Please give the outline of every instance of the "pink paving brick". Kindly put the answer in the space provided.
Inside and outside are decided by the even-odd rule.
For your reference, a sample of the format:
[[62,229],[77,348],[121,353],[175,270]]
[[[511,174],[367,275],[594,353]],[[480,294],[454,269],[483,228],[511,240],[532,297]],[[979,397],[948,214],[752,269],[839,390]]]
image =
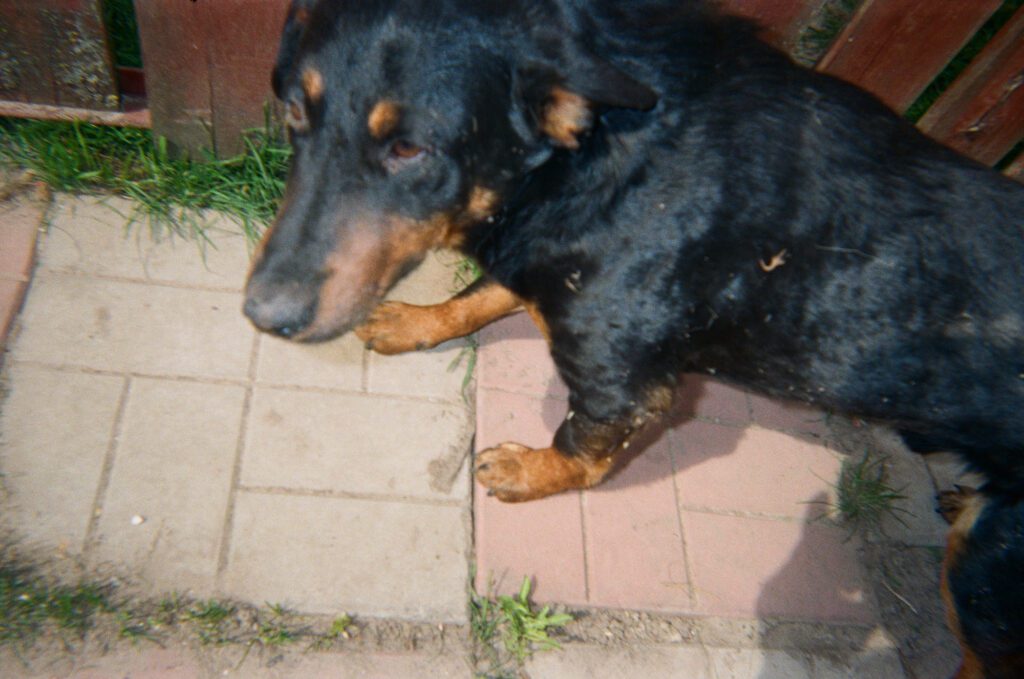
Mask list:
[[489,580],[494,579],[497,593],[512,594],[518,590],[524,576],[533,578],[536,586],[532,595],[535,600],[582,605],[587,603],[584,551],[579,492],[566,493],[526,503],[505,504],[490,496],[477,484],[475,488],[475,521],[477,564],[476,587],[480,593],[487,592]]
[[765,428],[807,434],[817,437],[824,437],[829,433],[825,413],[800,403],[777,400],[757,395],[750,395],[751,409],[753,420]]
[[527,314],[519,313],[488,326],[480,333],[479,374],[479,386],[539,396],[567,397],[567,389],[558,377],[546,343]]
[[828,507],[824,504],[810,504],[817,498],[833,499],[833,484],[839,473],[841,462],[826,447],[787,434],[757,427],[733,428],[701,421],[693,421],[675,429],[672,441],[679,470],[676,478],[681,508],[750,513],[799,518],[808,515],[820,517]]
[[672,475],[672,465],[667,440],[663,438],[634,459],[620,474],[599,487],[584,493],[584,520],[591,605],[682,612],[693,610]]
[[682,521],[699,611],[709,615],[751,617],[779,617],[796,619],[859,622],[875,621],[874,609],[865,591],[863,577],[857,564],[855,542],[844,542],[847,534],[838,529],[821,524],[710,514],[682,511]]
[[[475,485],[475,525],[477,556],[477,590],[484,593],[492,576],[497,582],[499,592],[508,594],[517,591],[524,575],[534,577],[537,585],[534,594],[536,600],[586,604],[586,589],[582,526],[578,493],[568,493],[528,503],[506,504],[486,495],[480,486]],[[478,423],[476,447],[478,451],[505,441],[516,441],[534,448],[550,445],[553,434],[566,413],[566,404],[561,400],[532,398],[502,391],[480,389],[478,393]]]
[[681,386],[677,393],[677,404],[682,414],[699,417],[732,424],[746,424],[750,422],[750,409],[747,392],[714,380],[702,375],[688,374],[683,377]]
[[27,281],[33,267],[36,237],[42,215],[42,209],[31,203],[17,203],[12,206],[3,206],[0,210],[0,277],[9,280]]
[[24,283],[0,279],[0,347],[2,347],[13,320],[19,310],[25,287]]
[[476,447],[477,451],[508,441],[515,442],[532,447],[545,447],[551,444],[553,435],[567,414],[567,404],[564,400],[538,398],[491,389],[478,389],[478,395]]

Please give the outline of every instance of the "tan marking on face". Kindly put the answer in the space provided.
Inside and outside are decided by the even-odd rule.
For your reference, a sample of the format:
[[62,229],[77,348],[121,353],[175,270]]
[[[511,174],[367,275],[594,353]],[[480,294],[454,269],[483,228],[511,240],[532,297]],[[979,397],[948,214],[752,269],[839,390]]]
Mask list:
[[298,102],[293,101],[288,104],[285,122],[293,131],[300,132],[305,132],[308,128],[308,121],[303,108]]
[[540,129],[559,145],[574,150],[579,147],[578,137],[590,127],[592,119],[592,113],[589,107],[589,102],[583,97],[560,87],[556,87],[552,90],[550,98],[544,109]]
[[319,102],[323,96],[325,87],[323,76],[320,71],[312,67],[307,67],[302,74],[302,86],[308,100],[313,103]]
[[973,651],[965,642],[956,607],[949,583],[949,570],[954,567],[960,556],[967,538],[985,507],[985,497],[970,490],[962,489],[957,492],[948,492],[941,494],[940,502],[944,518],[952,523],[948,536],[941,576],[940,593],[945,605],[947,625],[954,634],[960,644],[962,652],[962,663],[954,679],[981,679],[984,675],[982,664]]
[[375,104],[370,113],[367,122],[369,131],[372,137],[379,140],[386,138],[397,128],[400,117],[400,108],[396,103],[388,100],[383,100]]
[[310,11],[305,8],[299,8],[295,13],[293,18],[295,22],[304,25],[308,23],[310,16]]
[[471,222],[478,222],[494,215],[497,211],[499,200],[498,194],[493,190],[480,186],[475,186],[472,191],[465,212],[465,217]]
[[442,245],[449,225],[449,220],[437,218],[425,222],[393,217],[381,218],[383,226],[376,220],[368,220],[365,226],[354,226],[325,261],[326,278],[320,290],[315,318],[308,328],[294,339],[301,340],[322,335],[334,328],[354,321],[358,322],[372,310],[397,279],[407,264],[420,261],[428,251]]

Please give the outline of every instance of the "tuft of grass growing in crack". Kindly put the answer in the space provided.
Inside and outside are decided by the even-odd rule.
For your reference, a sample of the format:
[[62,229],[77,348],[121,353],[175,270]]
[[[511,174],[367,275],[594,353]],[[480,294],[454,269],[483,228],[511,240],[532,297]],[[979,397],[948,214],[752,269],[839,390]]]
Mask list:
[[210,600],[200,601],[185,609],[182,620],[192,623],[196,635],[202,644],[224,644],[231,640],[226,629],[226,624],[236,611],[235,606],[211,599]]
[[133,214],[126,216],[134,223],[146,223],[156,236],[165,230],[202,239],[203,227],[198,211],[210,209],[228,214],[238,221],[249,239],[255,243],[266,223],[273,218],[284,187],[291,151],[273,128],[268,117],[265,128],[245,133],[243,152],[233,158],[217,159],[207,152],[198,160],[172,157],[165,138],[154,139],[148,130],[99,126],[78,122],[70,123],[0,118],[0,163],[27,171],[54,190],[111,193],[133,199],[137,202]]
[[20,566],[9,560],[5,554],[0,554],[0,644],[14,643],[30,645],[48,628],[54,628],[59,632],[69,632],[80,638],[89,630],[95,617],[112,609],[109,588],[96,583],[80,583],[76,585],[53,584],[44,580],[29,568]]
[[848,458],[844,463],[836,486],[837,497],[834,509],[841,519],[855,531],[878,527],[887,516],[891,516],[902,523],[899,512],[906,511],[896,505],[899,501],[907,498],[902,491],[891,486],[887,478],[885,459],[873,459],[867,451],[857,463]]
[[566,613],[552,613],[549,605],[536,610],[530,601],[531,582],[529,577],[525,577],[516,596],[501,595],[496,598],[480,595],[474,590],[470,590],[470,627],[477,648],[478,676],[490,679],[501,679],[518,676],[518,669],[536,652],[560,648],[560,644],[548,633],[573,621],[573,616]]
[[309,651],[327,650],[359,634],[359,628],[347,613],[335,617],[328,628],[326,621],[287,610],[283,605],[269,603],[262,608],[215,599],[195,600],[176,594],[157,600],[129,598],[118,594],[115,581],[62,584],[43,575],[39,563],[22,558],[13,544],[7,544],[0,535],[0,647],[9,646],[18,651],[31,649],[37,642],[57,639],[67,647],[82,642],[92,633],[103,644],[112,639],[163,645],[169,639],[183,639],[213,646],[236,645],[245,647],[242,662],[253,648],[269,650],[304,641]]

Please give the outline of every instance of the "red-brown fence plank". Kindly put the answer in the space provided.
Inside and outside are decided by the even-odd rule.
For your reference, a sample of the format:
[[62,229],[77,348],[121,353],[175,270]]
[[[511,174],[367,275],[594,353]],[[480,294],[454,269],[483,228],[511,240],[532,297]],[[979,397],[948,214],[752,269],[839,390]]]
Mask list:
[[135,7],[147,84],[147,91],[154,132],[169,139],[175,148],[190,151],[212,147],[212,108],[208,58],[205,33],[211,2],[184,2],[180,0],[136,0]]
[[154,132],[171,140],[178,149],[194,152],[201,148],[211,148],[221,156],[233,155],[241,148],[240,131],[263,124],[264,105],[273,100],[270,85],[270,75],[289,0],[218,0],[214,2],[185,2],[181,0],[137,0],[135,4],[145,67],[147,87]]
[[788,51],[795,47],[800,31],[809,20],[816,5],[821,3],[814,0],[720,0],[718,4],[727,12],[752,19],[765,28],[764,37],[773,44]]
[[0,0],[0,99],[17,102],[73,107],[107,111],[116,110],[119,104],[114,70],[98,0],[34,0],[30,3],[23,0]]
[[208,36],[213,115],[217,152],[221,155],[231,155],[241,150],[241,131],[263,125],[265,106],[273,102],[274,97],[270,86],[270,77],[289,0],[218,0],[213,12],[213,21],[208,27]]
[[854,83],[872,92],[896,110],[901,112],[907,109],[941,70],[969,40],[980,27],[1001,5],[1001,0],[866,0],[819,64],[820,69]]
[[1020,8],[961,75],[927,112],[918,126],[929,135],[986,164],[994,164],[1003,158],[1024,135],[1024,8]]

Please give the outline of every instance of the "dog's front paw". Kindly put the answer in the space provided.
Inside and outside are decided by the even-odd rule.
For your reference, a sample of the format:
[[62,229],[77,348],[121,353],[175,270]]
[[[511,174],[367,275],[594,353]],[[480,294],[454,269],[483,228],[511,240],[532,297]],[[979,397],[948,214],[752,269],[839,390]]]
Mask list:
[[389,301],[381,304],[374,310],[363,324],[355,329],[355,333],[365,344],[367,348],[382,354],[394,354],[430,348],[436,345],[437,318],[432,308],[412,305],[399,302]]
[[487,488],[490,494],[505,502],[520,502],[536,499],[566,490],[584,487],[584,472],[578,461],[568,458],[553,448],[533,449],[514,443],[504,443],[496,447],[485,450],[477,455],[475,469],[477,481]]
[[488,489],[488,493],[505,502],[514,502],[526,500],[530,490],[526,477],[524,466],[521,461],[522,457],[532,452],[529,448],[515,443],[504,443],[497,447],[488,449],[478,454],[476,458],[475,469],[477,481]]

